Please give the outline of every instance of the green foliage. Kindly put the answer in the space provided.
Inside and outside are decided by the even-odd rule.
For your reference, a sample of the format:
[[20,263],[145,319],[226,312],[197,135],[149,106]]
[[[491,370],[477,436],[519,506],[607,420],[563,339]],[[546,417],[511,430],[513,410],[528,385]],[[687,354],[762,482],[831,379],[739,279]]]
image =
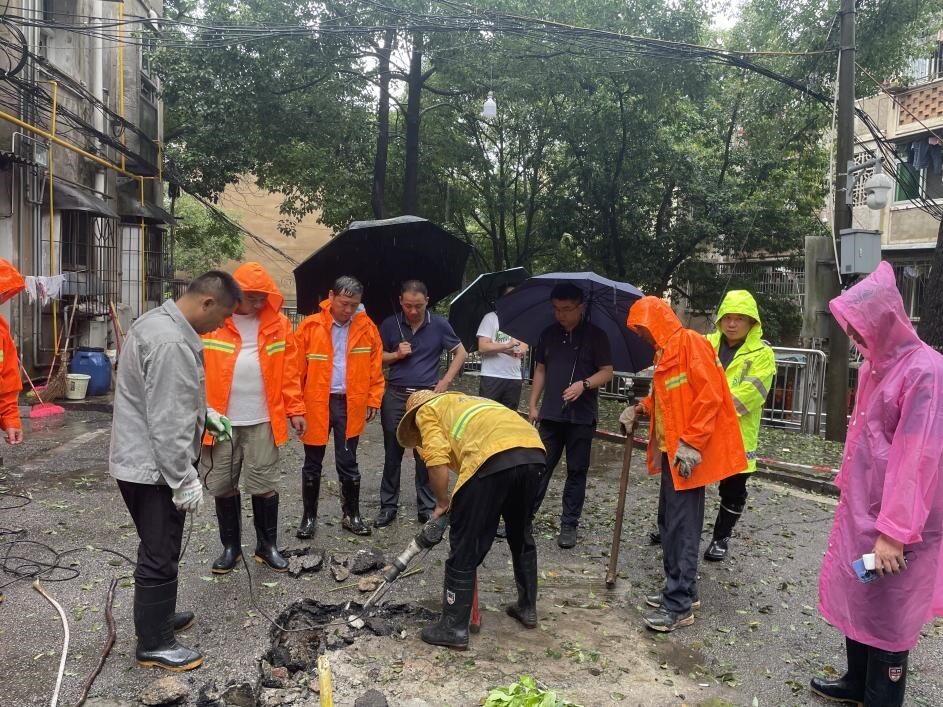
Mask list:
[[[657,294],[677,286],[683,268],[692,290],[718,291],[714,266],[690,267],[708,261],[736,262],[768,253],[798,253],[805,237],[825,231],[819,215],[827,193],[829,106],[769,77],[727,65],[640,54],[614,35],[575,46],[516,32],[449,32],[418,34],[401,28],[396,34],[385,205],[389,216],[397,215],[403,187],[408,61],[414,50],[422,49],[418,214],[444,224],[475,247],[469,275],[523,264],[533,271],[591,269]],[[371,216],[370,198],[377,144],[377,54],[383,30],[293,34],[266,41],[220,43],[207,50],[215,29],[176,34],[181,48],[164,49],[158,60],[166,106],[168,153],[194,189],[211,198],[242,174],[253,173],[261,186],[284,192],[284,229],[312,211],[334,229]],[[747,0],[737,25],[723,34],[711,28],[711,0],[599,0],[590,4],[545,0],[479,0],[483,8],[617,33],[748,51],[786,52],[748,57],[755,64],[786,75],[822,94],[832,94],[839,37],[834,24],[838,0]],[[177,16],[198,11],[205,27],[239,22],[284,25],[384,27],[394,20],[382,7],[346,0],[311,3],[306,0],[174,0],[171,11]],[[919,38],[939,25],[940,11],[928,0],[878,0],[862,4],[857,20],[858,63],[878,78],[894,75],[919,49]],[[782,341],[792,334],[798,318],[789,306],[770,300],[768,331]],[[499,116],[486,122],[478,115],[487,92],[494,91]],[[394,7],[434,13],[449,12],[448,7],[404,0]],[[861,71],[859,96],[876,90]]]
[[559,697],[554,690],[541,689],[534,678],[527,676],[522,676],[518,682],[508,686],[495,688],[489,692],[483,703],[483,707],[578,707],[580,706]]
[[208,270],[216,268],[227,260],[240,260],[244,254],[244,245],[240,231],[234,226],[207,209],[192,197],[185,195],[175,201],[175,214],[180,220],[180,225],[174,230],[174,261],[176,269],[184,272],[190,277],[194,277]]

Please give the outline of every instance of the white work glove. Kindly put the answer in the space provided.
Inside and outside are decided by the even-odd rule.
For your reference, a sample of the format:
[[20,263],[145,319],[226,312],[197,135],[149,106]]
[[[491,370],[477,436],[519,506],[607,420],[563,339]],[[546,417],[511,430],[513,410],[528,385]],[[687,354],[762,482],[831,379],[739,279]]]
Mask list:
[[626,407],[619,416],[619,422],[623,433],[626,434],[630,431],[637,417],[642,414],[642,406],[639,404]]
[[198,511],[203,499],[203,491],[201,482],[198,476],[191,481],[183,484],[173,491],[173,502],[178,510],[190,513],[195,513]]
[[232,439],[232,428],[231,421],[225,416],[211,408],[207,408],[206,417],[206,427],[207,433],[211,435],[216,441],[227,441]]
[[679,468],[679,473],[681,477],[686,479],[690,477],[694,469],[702,460],[700,452],[681,440],[676,451],[674,462]]

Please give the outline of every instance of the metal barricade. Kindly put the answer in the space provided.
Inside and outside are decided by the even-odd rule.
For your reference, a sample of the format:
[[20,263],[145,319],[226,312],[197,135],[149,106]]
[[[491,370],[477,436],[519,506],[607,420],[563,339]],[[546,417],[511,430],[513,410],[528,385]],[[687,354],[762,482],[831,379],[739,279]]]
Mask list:
[[771,426],[784,428],[815,435],[820,434],[825,413],[824,397],[825,386],[826,355],[822,350],[779,347],[773,347],[776,360],[776,373],[762,414],[762,423]]

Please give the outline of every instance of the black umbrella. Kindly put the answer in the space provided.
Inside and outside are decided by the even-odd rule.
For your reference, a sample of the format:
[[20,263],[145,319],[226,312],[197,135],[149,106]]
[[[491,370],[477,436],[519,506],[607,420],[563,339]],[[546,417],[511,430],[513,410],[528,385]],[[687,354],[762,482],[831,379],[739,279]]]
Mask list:
[[579,287],[583,293],[587,319],[604,331],[609,339],[615,371],[636,372],[651,366],[654,354],[651,347],[626,327],[628,310],[635,301],[645,295],[631,284],[614,281],[591,272],[577,273],[550,273],[530,278],[510,293],[496,302],[496,308],[502,331],[533,346],[544,329],[555,322],[550,299],[551,290],[558,283],[569,282]]
[[298,311],[303,314],[315,312],[338,276],[347,275],[355,277],[364,284],[363,302],[368,313],[377,324],[396,310],[401,282],[410,279],[418,279],[425,283],[429,291],[430,304],[434,304],[460,288],[470,247],[439,226],[425,219],[411,215],[382,220],[352,222],[350,226],[312,254],[294,270]]
[[506,270],[482,274],[451,301],[448,318],[454,330],[461,340],[467,351],[477,350],[477,331],[482,318],[488,313],[494,311],[495,302],[500,296],[503,289],[508,286],[516,286],[531,276],[523,266]]

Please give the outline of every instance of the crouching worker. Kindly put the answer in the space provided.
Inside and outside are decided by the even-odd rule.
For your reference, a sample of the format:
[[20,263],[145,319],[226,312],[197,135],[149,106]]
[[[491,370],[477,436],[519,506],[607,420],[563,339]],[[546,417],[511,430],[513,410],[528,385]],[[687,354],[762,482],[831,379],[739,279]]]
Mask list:
[[[531,527],[532,512],[539,479],[545,468],[545,451],[537,431],[516,413],[497,402],[458,393],[439,393],[423,390],[411,394],[397,432],[398,441],[404,448],[415,447],[428,467],[430,483],[436,502],[433,518],[450,511],[450,551],[445,567],[442,615],[438,622],[422,630],[421,637],[425,643],[463,650],[467,648],[477,568],[489,553],[500,518],[504,519],[518,593],[517,603],[506,606],[507,613],[528,628],[536,628],[537,553]],[[456,470],[458,477],[450,497],[448,469]]]

